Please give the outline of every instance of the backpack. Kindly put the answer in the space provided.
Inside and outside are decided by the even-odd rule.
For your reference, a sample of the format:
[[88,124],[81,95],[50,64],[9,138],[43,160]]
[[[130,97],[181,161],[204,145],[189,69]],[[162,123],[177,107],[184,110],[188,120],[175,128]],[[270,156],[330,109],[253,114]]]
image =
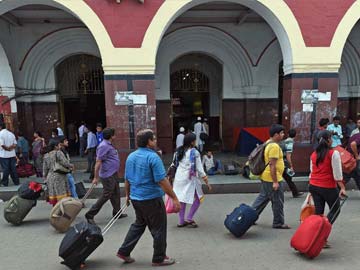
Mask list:
[[265,169],[268,164],[265,164],[264,155],[265,149],[268,144],[269,143],[264,143],[262,144],[257,146],[250,154],[248,158],[249,167],[250,171],[253,175],[260,175]]

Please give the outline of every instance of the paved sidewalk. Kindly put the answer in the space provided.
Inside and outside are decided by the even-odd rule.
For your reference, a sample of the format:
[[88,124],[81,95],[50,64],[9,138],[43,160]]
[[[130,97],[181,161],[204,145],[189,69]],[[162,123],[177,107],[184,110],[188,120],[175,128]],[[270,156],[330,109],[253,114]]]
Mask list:
[[[165,269],[181,270],[186,269],[211,270],[223,269],[225,270],[254,269],[273,270],[285,269],[292,270],[321,270],[360,269],[360,262],[358,256],[360,245],[360,235],[358,231],[360,224],[359,208],[360,198],[359,192],[349,192],[350,199],[345,205],[339,218],[334,225],[330,240],[332,248],[323,251],[320,256],[313,260],[306,259],[290,248],[289,243],[291,237],[298,225],[299,212],[303,199],[293,199],[288,192],[285,198],[285,215],[287,223],[294,228],[290,230],[276,230],[271,228],[272,215],[270,205],[265,209],[259,221],[257,226],[253,226],[243,238],[237,239],[228,232],[223,225],[225,215],[241,202],[250,203],[255,199],[256,194],[207,195],[195,219],[199,225],[198,229],[184,228],[177,228],[177,215],[168,215],[168,254],[178,259],[176,264]],[[63,270],[68,269],[60,264],[61,260],[58,256],[58,248],[64,234],[56,233],[49,224],[48,218],[51,207],[43,202],[39,202],[38,206],[31,211],[23,225],[16,227],[9,225],[0,217],[1,269],[12,270],[24,269],[29,270],[49,269],[54,270]],[[134,213],[132,207],[128,211],[129,217],[118,221],[105,237],[104,243],[92,254],[87,262],[87,269],[105,270],[124,269],[130,270],[141,269],[157,269],[151,267],[152,245],[152,239],[147,229],[132,255],[136,260],[135,264],[125,265],[114,255],[123,240],[130,225],[134,220]],[[109,202],[96,218],[99,225],[103,228],[111,215],[111,208]],[[82,221],[85,210],[83,210],[76,221]],[[90,206],[93,201],[89,201],[86,206]],[[0,212],[3,207],[0,203]]]

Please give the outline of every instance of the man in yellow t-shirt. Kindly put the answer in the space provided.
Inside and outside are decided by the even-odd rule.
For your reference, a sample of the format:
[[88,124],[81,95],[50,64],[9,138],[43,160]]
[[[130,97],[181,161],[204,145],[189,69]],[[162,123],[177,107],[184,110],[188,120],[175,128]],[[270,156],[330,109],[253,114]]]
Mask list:
[[277,124],[273,124],[270,128],[269,132],[270,134],[270,139],[266,142],[267,144],[264,151],[264,160],[267,165],[264,171],[260,176],[261,182],[260,192],[252,206],[254,208],[259,212],[268,202],[270,200],[272,204],[273,216],[273,223],[272,227],[278,229],[289,229],[290,227],[284,223],[284,185],[282,177],[284,169],[283,153],[279,145],[284,136],[284,126]]

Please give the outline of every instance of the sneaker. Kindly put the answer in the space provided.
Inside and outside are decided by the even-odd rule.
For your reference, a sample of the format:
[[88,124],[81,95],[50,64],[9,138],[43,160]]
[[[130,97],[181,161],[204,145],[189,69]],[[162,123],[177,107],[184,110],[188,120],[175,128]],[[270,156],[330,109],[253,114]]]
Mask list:
[[134,260],[133,258],[129,256],[125,256],[120,253],[117,253],[116,256],[124,261],[124,263],[130,264],[131,263],[135,262],[135,258]]
[[154,263],[153,261],[152,266],[166,266],[171,265],[175,263],[175,259],[171,258],[170,257],[166,256],[163,261],[159,263]]

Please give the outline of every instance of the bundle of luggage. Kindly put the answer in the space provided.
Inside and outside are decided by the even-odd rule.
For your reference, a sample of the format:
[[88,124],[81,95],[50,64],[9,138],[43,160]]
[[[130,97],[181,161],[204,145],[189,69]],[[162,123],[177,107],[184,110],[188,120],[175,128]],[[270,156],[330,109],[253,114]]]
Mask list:
[[14,225],[20,225],[23,221],[26,216],[31,210],[32,208],[36,206],[37,201],[40,197],[43,190],[43,184],[33,181],[29,181],[24,183],[19,187],[17,195],[13,196],[10,200],[5,203],[4,210],[4,217],[6,221]]

